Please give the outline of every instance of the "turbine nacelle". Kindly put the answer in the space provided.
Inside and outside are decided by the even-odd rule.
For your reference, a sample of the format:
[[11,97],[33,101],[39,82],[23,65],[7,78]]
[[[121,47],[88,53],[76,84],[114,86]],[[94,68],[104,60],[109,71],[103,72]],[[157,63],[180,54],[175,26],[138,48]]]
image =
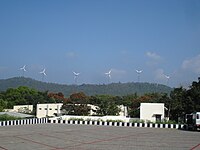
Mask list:
[[38,73],[40,73],[46,76],[47,76],[45,72],[46,70],[47,69],[42,69],[44,70]]
[[19,69],[23,71],[26,72],[26,65],[24,65],[24,66]]
[[164,74],[165,78],[170,79],[170,76],[165,75]]
[[143,70],[137,70],[135,71],[139,74],[143,72]]
[[108,75],[110,79],[111,77],[112,68],[110,71],[105,73],[105,75]]
[[73,73],[75,76],[79,76],[81,74],[79,73],[74,72]]

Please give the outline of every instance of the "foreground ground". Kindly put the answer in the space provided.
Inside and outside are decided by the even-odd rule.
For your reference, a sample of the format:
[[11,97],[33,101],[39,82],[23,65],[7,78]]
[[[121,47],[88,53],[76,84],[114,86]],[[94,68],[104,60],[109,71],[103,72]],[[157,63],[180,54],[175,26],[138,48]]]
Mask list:
[[161,149],[168,150],[200,150],[200,132],[183,131],[174,129],[143,128],[131,127],[120,127],[102,126],[80,125],[54,124],[39,124],[35,125],[30,125],[12,126],[0,127],[0,150],[163,150]]

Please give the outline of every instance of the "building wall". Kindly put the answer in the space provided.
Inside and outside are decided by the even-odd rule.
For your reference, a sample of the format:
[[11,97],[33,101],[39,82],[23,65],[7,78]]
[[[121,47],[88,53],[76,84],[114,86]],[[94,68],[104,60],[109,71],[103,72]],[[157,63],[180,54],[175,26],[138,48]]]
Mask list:
[[[37,104],[36,113],[36,117],[39,118],[50,116],[55,116],[54,113],[57,113],[58,114],[62,112],[60,110],[63,104],[61,103],[54,103],[52,104]],[[119,107],[121,110],[119,114],[119,116],[125,116],[129,115],[127,113],[127,107],[126,107],[122,105],[119,106]],[[93,105],[89,104],[87,105],[91,108],[89,116],[90,115],[94,115],[97,113],[91,110],[97,110],[98,106]],[[78,105],[80,104],[75,104]]]
[[5,109],[6,112],[12,112],[25,113],[32,113],[33,109],[33,105],[17,105],[13,106],[13,109]]
[[63,104],[61,103],[55,103],[51,104],[49,103],[47,104],[37,104],[36,112],[36,116],[37,118],[41,118],[49,116],[55,116],[54,113],[58,113],[59,115],[60,111],[60,110]]
[[120,108],[119,116],[128,116],[128,114],[127,107],[123,105],[119,105],[118,108]]
[[156,115],[161,115],[161,120],[165,119],[164,118],[164,103],[141,103],[140,106],[140,119],[142,120],[155,122],[156,120]]

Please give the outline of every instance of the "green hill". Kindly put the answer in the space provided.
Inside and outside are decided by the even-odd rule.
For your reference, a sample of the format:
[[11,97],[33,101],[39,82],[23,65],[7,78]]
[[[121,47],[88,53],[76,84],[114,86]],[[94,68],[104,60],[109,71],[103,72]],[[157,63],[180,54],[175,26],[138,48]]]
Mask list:
[[70,95],[75,92],[83,92],[87,95],[97,95],[106,94],[118,96],[124,96],[122,95],[132,94],[136,92],[140,95],[142,95],[146,93],[151,93],[155,92],[162,93],[169,93],[173,89],[169,87],[164,85],[151,83],[132,83],[134,82],[128,83],[119,83],[103,84],[99,85],[93,84],[71,85],[65,85],[61,84],[49,83],[38,81],[30,78],[20,77],[15,77],[13,78],[5,79],[1,79],[0,82],[0,91],[5,91],[9,88],[16,88],[20,86],[25,86],[36,89],[40,91],[58,92],[62,92],[64,95],[68,97]]

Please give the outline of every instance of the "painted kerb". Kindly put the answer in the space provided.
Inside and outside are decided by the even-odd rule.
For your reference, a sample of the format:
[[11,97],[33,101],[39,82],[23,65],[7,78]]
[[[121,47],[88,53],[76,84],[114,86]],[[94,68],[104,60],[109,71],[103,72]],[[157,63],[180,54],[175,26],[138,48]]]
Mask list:
[[4,121],[0,121],[0,126],[5,126],[20,125],[35,124],[39,124],[48,123],[48,118],[32,118],[34,119],[29,119],[15,120]]
[[97,125],[112,126],[116,126],[133,127],[141,127],[158,128],[167,128],[178,129],[182,129],[184,125],[180,124],[165,124],[143,123],[137,123],[121,122],[110,122],[94,121],[86,121],[70,120],[48,120],[48,123],[57,123],[68,124],[72,124],[79,125],[77,124],[84,125]]
[[141,127],[158,128],[165,128],[178,129],[182,129],[184,125],[180,124],[163,124],[145,123],[139,123],[121,122],[113,122],[95,121],[87,121],[69,120],[51,120],[47,118],[34,118],[32,119],[14,120],[6,121],[2,121],[0,122],[0,126],[5,126],[22,125],[35,124],[52,123],[72,124],[79,125],[77,124],[84,125],[91,125],[108,126],[119,126],[124,127]]

